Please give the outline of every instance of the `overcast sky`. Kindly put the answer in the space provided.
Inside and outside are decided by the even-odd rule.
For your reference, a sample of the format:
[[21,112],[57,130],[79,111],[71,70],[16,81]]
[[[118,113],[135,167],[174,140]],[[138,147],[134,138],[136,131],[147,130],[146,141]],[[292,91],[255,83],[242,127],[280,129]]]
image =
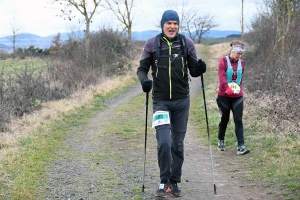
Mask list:
[[[55,16],[60,14],[61,7],[56,6],[46,3],[52,0],[0,0],[0,37],[12,34],[11,27],[13,20],[21,33],[30,33],[42,36],[46,36],[59,33],[57,32],[66,32],[80,29],[84,29],[84,24],[78,23],[78,18],[70,22]],[[240,27],[242,0],[177,0],[177,6],[174,0],[135,0],[135,5],[133,23],[133,31],[153,30],[159,30],[157,27],[161,18],[162,13],[166,10],[179,8],[183,1],[188,2],[186,10],[193,9],[198,10],[201,16],[209,14],[214,16],[215,22],[220,25],[214,29],[219,30],[235,30],[240,31]],[[108,11],[100,10],[94,16],[91,29],[96,30],[102,27],[110,27],[121,30],[120,23],[116,21],[116,19],[113,14]],[[251,21],[257,12],[257,6],[254,4],[255,0],[244,0],[244,22],[246,31],[249,26]],[[169,3],[167,7],[167,2],[174,2],[171,4]]]

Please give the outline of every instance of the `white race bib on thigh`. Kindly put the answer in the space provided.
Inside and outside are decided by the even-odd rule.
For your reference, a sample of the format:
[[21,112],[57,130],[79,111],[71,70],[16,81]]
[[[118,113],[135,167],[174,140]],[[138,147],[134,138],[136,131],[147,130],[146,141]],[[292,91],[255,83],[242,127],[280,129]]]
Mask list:
[[157,111],[153,114],[152,127],[153,128],[157,126],[166,124],[170,124],[170,120],[169,113],[168,111]]

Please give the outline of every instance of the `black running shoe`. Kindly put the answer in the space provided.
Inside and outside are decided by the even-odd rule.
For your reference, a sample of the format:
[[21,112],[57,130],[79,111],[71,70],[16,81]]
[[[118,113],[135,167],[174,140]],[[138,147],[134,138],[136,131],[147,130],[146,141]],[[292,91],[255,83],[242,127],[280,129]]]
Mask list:
[[170,195],[173,197],[181,197],[183,194],[181,190],[179,188],[177,184],[178,183],[170,183],[170,185],[169,185],[171,192],[170,190]]
[[218,150],[221,151],[225,151],[225,141],[223,140],[219,140],[218,145]]
[[250,149],[248,149],[243,145],[239,146],[237,148],[237,153],[238,155],[242,155],[246,154],[250,152]]
[[159,187],[154,195],[155,197],[166,198],[167,198],[167,192],[169,189],[168,184],[161,183],[159,186]]

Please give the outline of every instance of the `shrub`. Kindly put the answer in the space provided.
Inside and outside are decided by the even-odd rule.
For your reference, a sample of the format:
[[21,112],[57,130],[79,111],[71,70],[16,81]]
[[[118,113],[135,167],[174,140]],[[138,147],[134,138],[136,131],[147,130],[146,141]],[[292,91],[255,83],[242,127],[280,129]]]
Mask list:
[[300,124],[299,120],[300,90],[300,70],[298,66],[300,55],[299,57],[300,42],[299,44],[300,36],[299,32],[300,28],[299,23],[289,27],[290,31],[283,41],[278,44],[277,33],[277,26],[274,15],[272,13],[262,14],[253,22],[251,31],[245,35],[246,42],[251,45],[243,58],[246,62],[247,68],[244,75],[246,82],[242,84],[251,92],[262,92],[270,98],[272,103],[268,107],[269,113],[268,120],[274,124],[276,124],[276,129],[271,130],[277,132],[288,131],[285,126],[279,126],[284,121],[289,121],[290,126],[296,127],[291,129],[299,133]]
[[[91,41],[88,61],[85,60],[84,43],[82,39],[71,38],[63,44],[62,48],[56,48],[55,53],[47,59],[47,66],[35,66],[35,68],[30,68],[26,65],[17,70],[12,70],[5,74],[1,70],[0,77],[0,131],[6,130],[6,124],[10,122],[11,117],[22,117],[25,113],[29,113],[40,108],[42,102],[50,100],[65,98],[77,91],[87,87],[87,86],[101,82],[101,79],[107,76],[119,75],[131,69],[133,64],[132,61],[136,56],[140,46],[130,41],[121,34],[110,29],[103,29],[98,32],[91,34]],[[27,51],[31,50],[32,55],[37,51],[32,45]]]

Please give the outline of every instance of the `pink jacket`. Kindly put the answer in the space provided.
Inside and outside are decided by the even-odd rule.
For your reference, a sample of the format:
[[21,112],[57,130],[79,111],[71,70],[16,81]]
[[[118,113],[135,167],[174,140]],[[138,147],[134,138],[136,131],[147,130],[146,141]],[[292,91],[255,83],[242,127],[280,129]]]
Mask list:
[[[234,94],[229,96],[225,91],[228,85],[227,80],[226,82],[226,78],[227,62],[225,56],[224,56],[220,58],[220,59],[218,67],[218,76],[219,80],[218,95],[221,96],[226,96],[231,98],[235,98],[243,96],[243,89],[242,82],[241,80],[240,87],[240,92],[238,95]],[[238,63],[237,61],[234,61],[231,57],[230,60],[232,67],[234,71],[237,71]],[[244,65],[245,65],[243,60],[241,60],[243,73],[244,71]],[[237,77],[236,73],[235,73],[232,78],[233,81],[235,81]]]

